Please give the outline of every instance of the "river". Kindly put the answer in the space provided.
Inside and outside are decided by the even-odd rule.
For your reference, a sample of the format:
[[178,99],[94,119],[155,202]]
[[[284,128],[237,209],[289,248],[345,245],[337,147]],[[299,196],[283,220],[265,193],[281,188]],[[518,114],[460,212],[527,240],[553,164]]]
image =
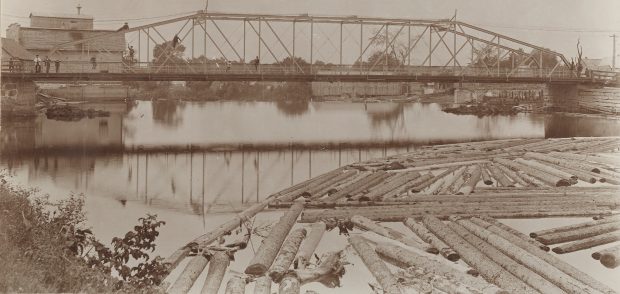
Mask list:
[[[57,200],[72,193],[85,195],[89,223],[100,240],[108,240],[131,229],[138,218],[148,213],[155,213],[167,223],[158,242],[158,253],[166,256],[179,246],[229,218],[229,212],[286,187],[340,166],[355,162],[410,151],[421,145],[496,139],[589,136],[620,136],[620,120],[560,115],[529,114],[479,117],[444,113],[438,104],[321,102],[301,103],[249,102],[182,102],[159,100],[96,105],[112,112],[110,117],[87,119],[75,122],[49,120],[43,117],[25,121],[1,121],[0,129],[0,167],[12,175],[14,181],[24,186],[38,188]],[[602,265],[590,260],[592,270],[601,271]]]

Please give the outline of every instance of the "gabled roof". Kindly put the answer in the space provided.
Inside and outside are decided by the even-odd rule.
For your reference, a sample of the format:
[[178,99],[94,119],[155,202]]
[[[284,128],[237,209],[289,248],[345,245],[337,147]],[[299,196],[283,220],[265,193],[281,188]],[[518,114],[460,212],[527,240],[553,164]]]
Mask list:
[[34,58],[34,55],[26,50],[26,49],[15,41],[15,40],[7,38],[1,38],[2,47],[3,51],[7,52],[11,57],[17,58],[25,60],[30,60]]
[[93,16],[88,15],[76,14],[69,14],[55,13],[55,14],[36,12],[32,12],[29,16],[30,18],[35,17],[57,18],[72,19],[82,19],[93,20]]

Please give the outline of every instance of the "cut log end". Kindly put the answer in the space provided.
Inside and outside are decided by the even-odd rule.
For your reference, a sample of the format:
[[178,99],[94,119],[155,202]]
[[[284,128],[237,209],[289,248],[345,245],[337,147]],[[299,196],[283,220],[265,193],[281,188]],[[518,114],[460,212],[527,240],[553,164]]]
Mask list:
[[619,264],[620,266],[620,260],[617,259],[615,255],[607,254],[606,254],[602,256],[601,255],[600,260],[601,264],[608,268],[614,268],[618,267]]
[[597,251],[597,252],[592,253],[591,256],[593,259],[598,260],[601,258],[601,253]]
[[266,273],[268,269],[265,265],[261,264],[252,264],[247,267],[245,271],[245,274],[260,276],[265,274]]
[[449,261],[455,262],[459,260],[460,259],[460,255],[459,254],[455,252],[455,253],[448,254],[446,257]]
[[553,252],[557,254],[563,254],[567,252],[564,252],[563,248],[559,247],[556,247],[552,249]]
[[488,185],[492,185],[493,183],[494,182],[490,180],[486,180],[485,182],[484,180],[484,184]]
[[[438,249],[433,247],[430,247],[426,249],[425,252],[430,253],[435,255],[439,254],[439,250]],[[458,261],[458,258],[457,259]]]
[[555,186],[558,187],[566,187],[571,185],[571,182],[565,179],[562,179],[557,181]]

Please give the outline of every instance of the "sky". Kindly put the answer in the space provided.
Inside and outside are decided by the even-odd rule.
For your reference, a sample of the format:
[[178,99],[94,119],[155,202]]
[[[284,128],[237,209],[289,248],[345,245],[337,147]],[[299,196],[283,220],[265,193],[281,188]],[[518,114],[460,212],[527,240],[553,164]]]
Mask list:
[[[348,15],[424,19],[450,18],[456,11],[458,20],[469,23],[559,52],[570,58],[576,55],[576,43],[579,38],[583,47],[584,57],[595,58],[612,57],[612,34],[620,35],[620,0],[603,0],[591,1],[569,0],[447,0],[443,1],[431,0],[237,0],[210,0],[208,10],[223,12],[285,14],[336,15]],[[3,37],[9,24],[17,22],[27,27],[29,23],[28,16],[30,12],[63,13],[75,13],[77,3],[82,6],[82,13],[95,16],[95,28],[106,29],[116,29],[126,20],[133,26],[153,22],[163,18],[204,9],[205,0],[119,0],[2,0],[0,26]],[[615,41],[620,46],[620,37]]]

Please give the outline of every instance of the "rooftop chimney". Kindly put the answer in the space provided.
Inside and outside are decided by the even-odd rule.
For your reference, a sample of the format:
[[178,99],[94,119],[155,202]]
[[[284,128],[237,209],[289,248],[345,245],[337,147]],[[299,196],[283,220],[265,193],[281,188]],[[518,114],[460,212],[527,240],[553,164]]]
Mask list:
[[78,4],[76,8],[77,8],[77,14],[80,15],[81,13],[81,8],[82,8],[80,4]]

